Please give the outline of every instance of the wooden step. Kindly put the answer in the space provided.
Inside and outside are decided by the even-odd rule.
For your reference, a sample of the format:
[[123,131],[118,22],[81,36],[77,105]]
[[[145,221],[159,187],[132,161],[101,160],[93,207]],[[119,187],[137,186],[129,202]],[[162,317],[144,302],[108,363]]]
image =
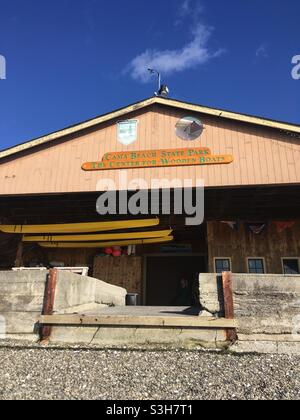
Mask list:
[[136,327],[140,326],[149,327],[160,327],[193,328],[225,329],[231,329],[237,327],[236,321],[223,318],[211,318],[192,316],[171,317],[155,316],[122,316],[102,315],[98,316],[84,315],[52,315],[50,316],[41,316],[39,320],[40,324],[46,325],[77,326],[119,326]]

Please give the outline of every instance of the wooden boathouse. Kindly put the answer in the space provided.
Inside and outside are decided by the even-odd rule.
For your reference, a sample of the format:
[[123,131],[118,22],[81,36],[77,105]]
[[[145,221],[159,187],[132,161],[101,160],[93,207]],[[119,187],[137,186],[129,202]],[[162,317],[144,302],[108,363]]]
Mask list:
[[[0,270],[16,268],[61,267],[87,267],[91,276],[139,295],[141,306],[171,306],[177,294],[180,281],[184,278],[192,288],[194,278],[200,273],[219,273],[230,271],[234,273],[295,275],[300,273],[300,126],[201,106],[159,97],[155,97],[0,152]],[[186,214],[164,213],[161,207],[154,213],[129,215],[117,213],[100,216],[96,210],[97,199],[104,193],[99,187],[104,179],[109,180],[122,192],[120,181],[125,179],[129,184],[140,178],[147,185],[151,185],[151,180],[190,180],[192,190],[196,190],[198,180],[204,180],[204,223],[194,226],[186,226]],[[128,200],[133,192],[129,191]]]

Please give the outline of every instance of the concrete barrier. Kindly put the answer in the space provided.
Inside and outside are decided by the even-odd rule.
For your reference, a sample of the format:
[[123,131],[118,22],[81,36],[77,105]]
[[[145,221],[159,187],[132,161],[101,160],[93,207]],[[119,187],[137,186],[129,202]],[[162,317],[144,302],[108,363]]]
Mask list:
[[[235,318],[237,322],[238,341],[230,348],[233,352],[246,352],[296,354],[300,354],[300,276],[296,276],[244,274],[232,274],[232,286]],[[224,310],[224,301],[220,289],[222,282],[222,276],[215,274],[201,274],[199,279],[200,285],[200,302],[204,308],[212,313],[222,314]]]
[[30,340],[38,340],[38,332],[36,327],[43,305],[47,271],[18,272],[8,271],[0,272],[0,314],[5,323],[6,336],[10,338],[10,336],[16,336]]
[[199,286],[200,290],[199,292],[200,302],[201,306],[208,312],[220,316],[224,316],[224,300],[222,280],[222,275],[213,274],[212,272],[207,274],[200,274],[199,281]]
[[60,271],[58,277],[55,296],[54,313],[66,314],[71,313],[83,313],[87,311],[89,312],[103,307],[112,306],[125,306],[125,303],[127,291],[122,288],[108,284],[100,280],[93,278],[79,275],[64,271]]
[[[47,269],[42,271],[21,271],[17,272],[9,271],[4,271],[0,272],[0,307],[1,329],[5,329],[5,334],[0,334],[6,338],[25,339],[31,341],[37,341],[39,337],[38,321],[43,310],[45,294],[45,289],[48,273]],[[97,310],[99,308],[116,305],[117,306],[125,305],[126,290],[115,286],[112,286],[96,279],[77,275],[70,272],[60,271],[59,270],[55,294],[54,309],[54,313],[72,313]]]
[[150,345],[167,346],[171,346],[181,348],[188,348],[201,347],[205,349],[216,350],[220,350],[224,349],[229,345],[226,342],[226,334],[224,330],[191,328],[161,328],[139,327],[127,327],[109,326],[97,327],[93,326],[79,327],[74,326],[72,327],[60,326],[62,327],[54,327],[51,336],[51,342],[56,343],[67,343],[72,344],[95,345],[105,347],[132,346],[141,345],[146,346]]
[[[256,352],[300,354],[300,276],[258,275],[232,274],[232,282],[234,310],[237,323],[238,342],[230,348],[235,352]],[[66,326],[53,327],[51,339],[53,342],[76,343],[91,343],[102,345],[151,344],[167,344],[182,345],[194,343],[211,348],[223,348],[229,342],[224,330],[185,328],[146,328],[142,325],[138,327],[123,327],[113,325],[100,327]],[[0,321],[1,325],[0,336],[6,331],[6,337],[38,340],[37,323],[43,310],[48,271],[28,271],[14,272],[0,272]],[[125,306],[126,290],[89,277],[85,277],[65,271],[59,271],[56,284],[53,314],[95,314],[108,306]],[[207,316],[211,315],[223,317],[225,312],[222,276],[215,274],[200,274],[200,302],[206,311]]]
[[233,292],[235,316],[238,321],[238,341],[231,350],[239,352],[256,352],[271,353],[300,354],[300,276],[262,275],[235,274],[232,276],[233,284]]

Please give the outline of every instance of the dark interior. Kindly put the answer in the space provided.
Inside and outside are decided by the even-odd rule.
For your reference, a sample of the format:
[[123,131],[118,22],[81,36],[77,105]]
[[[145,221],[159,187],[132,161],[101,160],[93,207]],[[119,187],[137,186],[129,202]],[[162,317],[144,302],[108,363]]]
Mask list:
[[195,287],[197,276],[200,272],[206,272],[207,270],[206,258],[202,256],[183,256],[173,255],[175,256],[147,257],[146,300],[146,306],[189,306],[187,305],[181,305],[178,296],[180,293],[180,281],[183,276],[189,280],[189,286],[192,303],[195,299],[195,293],[197,293]]

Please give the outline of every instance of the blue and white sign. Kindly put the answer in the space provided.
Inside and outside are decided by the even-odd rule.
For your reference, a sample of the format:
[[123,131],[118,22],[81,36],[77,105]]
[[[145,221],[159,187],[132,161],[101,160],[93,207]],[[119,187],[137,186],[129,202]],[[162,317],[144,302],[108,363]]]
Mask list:
[[122,121],[117,124],[117,135],[118,141],[122,144],[126,146],[128,146],[136,141],[137,141],[138,120],[128,120],[126,121]]

